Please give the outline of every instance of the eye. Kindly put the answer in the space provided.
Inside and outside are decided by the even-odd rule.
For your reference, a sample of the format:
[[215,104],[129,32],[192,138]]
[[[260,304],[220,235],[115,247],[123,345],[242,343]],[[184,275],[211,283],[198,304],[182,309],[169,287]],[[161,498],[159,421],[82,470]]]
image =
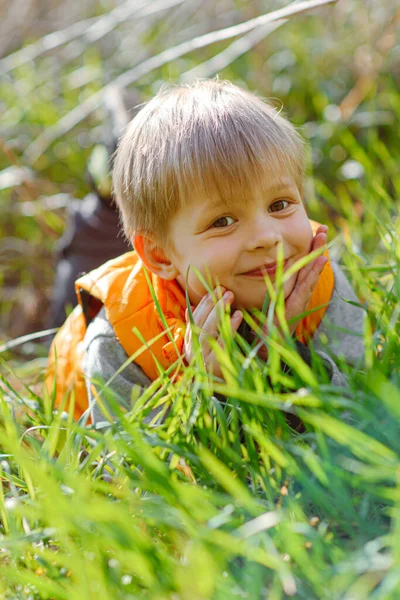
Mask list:
[[282,199],[281,199],[274,201],[269,207],[269,212],[279,212],[285,209],[290,204],[288,200]]
[[211,226],[213,228],[224,228],[229,226],[235,223],[235,219],[233,217],[227,216],[221,216],[212,223]]

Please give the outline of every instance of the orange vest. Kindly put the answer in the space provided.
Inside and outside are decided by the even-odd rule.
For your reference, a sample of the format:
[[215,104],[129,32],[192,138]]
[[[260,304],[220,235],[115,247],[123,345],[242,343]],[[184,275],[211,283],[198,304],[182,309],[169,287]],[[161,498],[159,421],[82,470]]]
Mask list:
[[[107,318],[113,328],[117,338],[129,357],[136,353],[134,360],[152,381],[161,374],[157,363],[165,370],[173,364],[182,352],[184,340],[186,299],[183,291],[177,282],[164,280],[153,274],[144,270],[143,264],[135,252],[129,252],[106,263],[77,280],[75,284],[79,304],[69,316],[58,332],[51,345],[46,380],[47,388],[51,394],[55,385],[55,405],[59,405],[65,397],[73,392],[75,401],[74,418],[78,419],[88,407],[87,393],[82,366],[84,355],[84,339],[88,321],[92,320],[104,305]],[[302,319],[296,329],[296,336],[306,344],[320,324],[331,298],[334,286],[334,277],[329,259],[311,296],[307,310],[311,311],[316,308],[322,306]],[[146,278],[146,273],[151,282],[155,297],[165,318],[165,323],[160,315]],[[311,222],[314,232],[319,225]]]

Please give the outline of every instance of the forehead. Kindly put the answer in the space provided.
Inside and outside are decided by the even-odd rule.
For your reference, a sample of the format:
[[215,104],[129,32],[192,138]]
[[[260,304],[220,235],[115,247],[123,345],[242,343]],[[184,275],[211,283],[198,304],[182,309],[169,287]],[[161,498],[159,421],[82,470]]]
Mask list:
[[230,187],[221,191],[221,188],[208,191],[201,186],[193,191],[193,192],[183,208],[188,208],[197,212],[209,211],[236,206],[246,207],[256,201],[257,198],[271,199],[275,196],[290,192],[300,192],[295,180],[290,173],[283,170],[266,170],[261,178],[245,186],[238,185]]
[[194,160],[194,156],[188,156],[173,178],[177,184],[177,196],[179,200],[177,208],[185,207],[195,197],[207,198],[208,203],[213,203],[229,205],[237,201],[246,202],[250,201],[258,191],[277,189],[288,184],[288,180],[295,181],[302,196],[302,161],[297,159],[283,148],[261,148],[258,153],[253,153],[250,146],[245,147],[244,140],[231,140],[230,149],[226,146],[214,148],[213,152],[209,151],[205,156],[201,151],[197,155],[198,160]]

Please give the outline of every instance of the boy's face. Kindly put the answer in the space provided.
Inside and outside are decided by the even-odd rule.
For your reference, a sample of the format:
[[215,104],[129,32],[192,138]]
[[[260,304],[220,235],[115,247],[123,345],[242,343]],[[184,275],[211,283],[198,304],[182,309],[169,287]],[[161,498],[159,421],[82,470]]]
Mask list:
[[[170,223],[169,234],[173,249],[168,254],[179,274],[176,278],[184,290],[186,286],[186,274],[189,267],[188,283],[190,300],[195,306],[207,292],[192,268],[197,269],[211,286],[219,284],[235,293],[234,307],[249,310],[262,307],[266,291],[265,274],[274,282],[279,244],[283,246],[284,270],[309,252],[312,239],[312,230],[296,184],[288,172],[282,169],[266,173],[261,186],[253,190],[250,200],[242,201],[240,197],[232,201],[228,207],[222,202],[195,194],[190,202],[175,215]],[[294,287],[297,273],[284,284],[284,297],[288,297]]]

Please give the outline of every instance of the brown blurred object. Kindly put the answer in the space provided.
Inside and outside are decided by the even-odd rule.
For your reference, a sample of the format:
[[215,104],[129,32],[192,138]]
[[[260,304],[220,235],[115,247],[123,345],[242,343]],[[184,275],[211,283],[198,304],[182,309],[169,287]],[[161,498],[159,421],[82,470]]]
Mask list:
[[76,305],[75,281],[81,274],[91,271],[105,262],[125,252],[133,249],[121,231],[119,216],[112,193],[110,168],[118,140],[133,114],[128,111],[139,105],[139,98],[135,92],[127,93],[117,87],[112,87],[104,97],[104,105],[109,116],[105,124],[105,143],[95,146],[88,164],[88,171],[93,191],[81,201],[74,201],[68,206],[67,217],[67,225],[63,236],[56,245],[57,264],[53,288],[48,327],[59,327],[64,322],[68,309]]

